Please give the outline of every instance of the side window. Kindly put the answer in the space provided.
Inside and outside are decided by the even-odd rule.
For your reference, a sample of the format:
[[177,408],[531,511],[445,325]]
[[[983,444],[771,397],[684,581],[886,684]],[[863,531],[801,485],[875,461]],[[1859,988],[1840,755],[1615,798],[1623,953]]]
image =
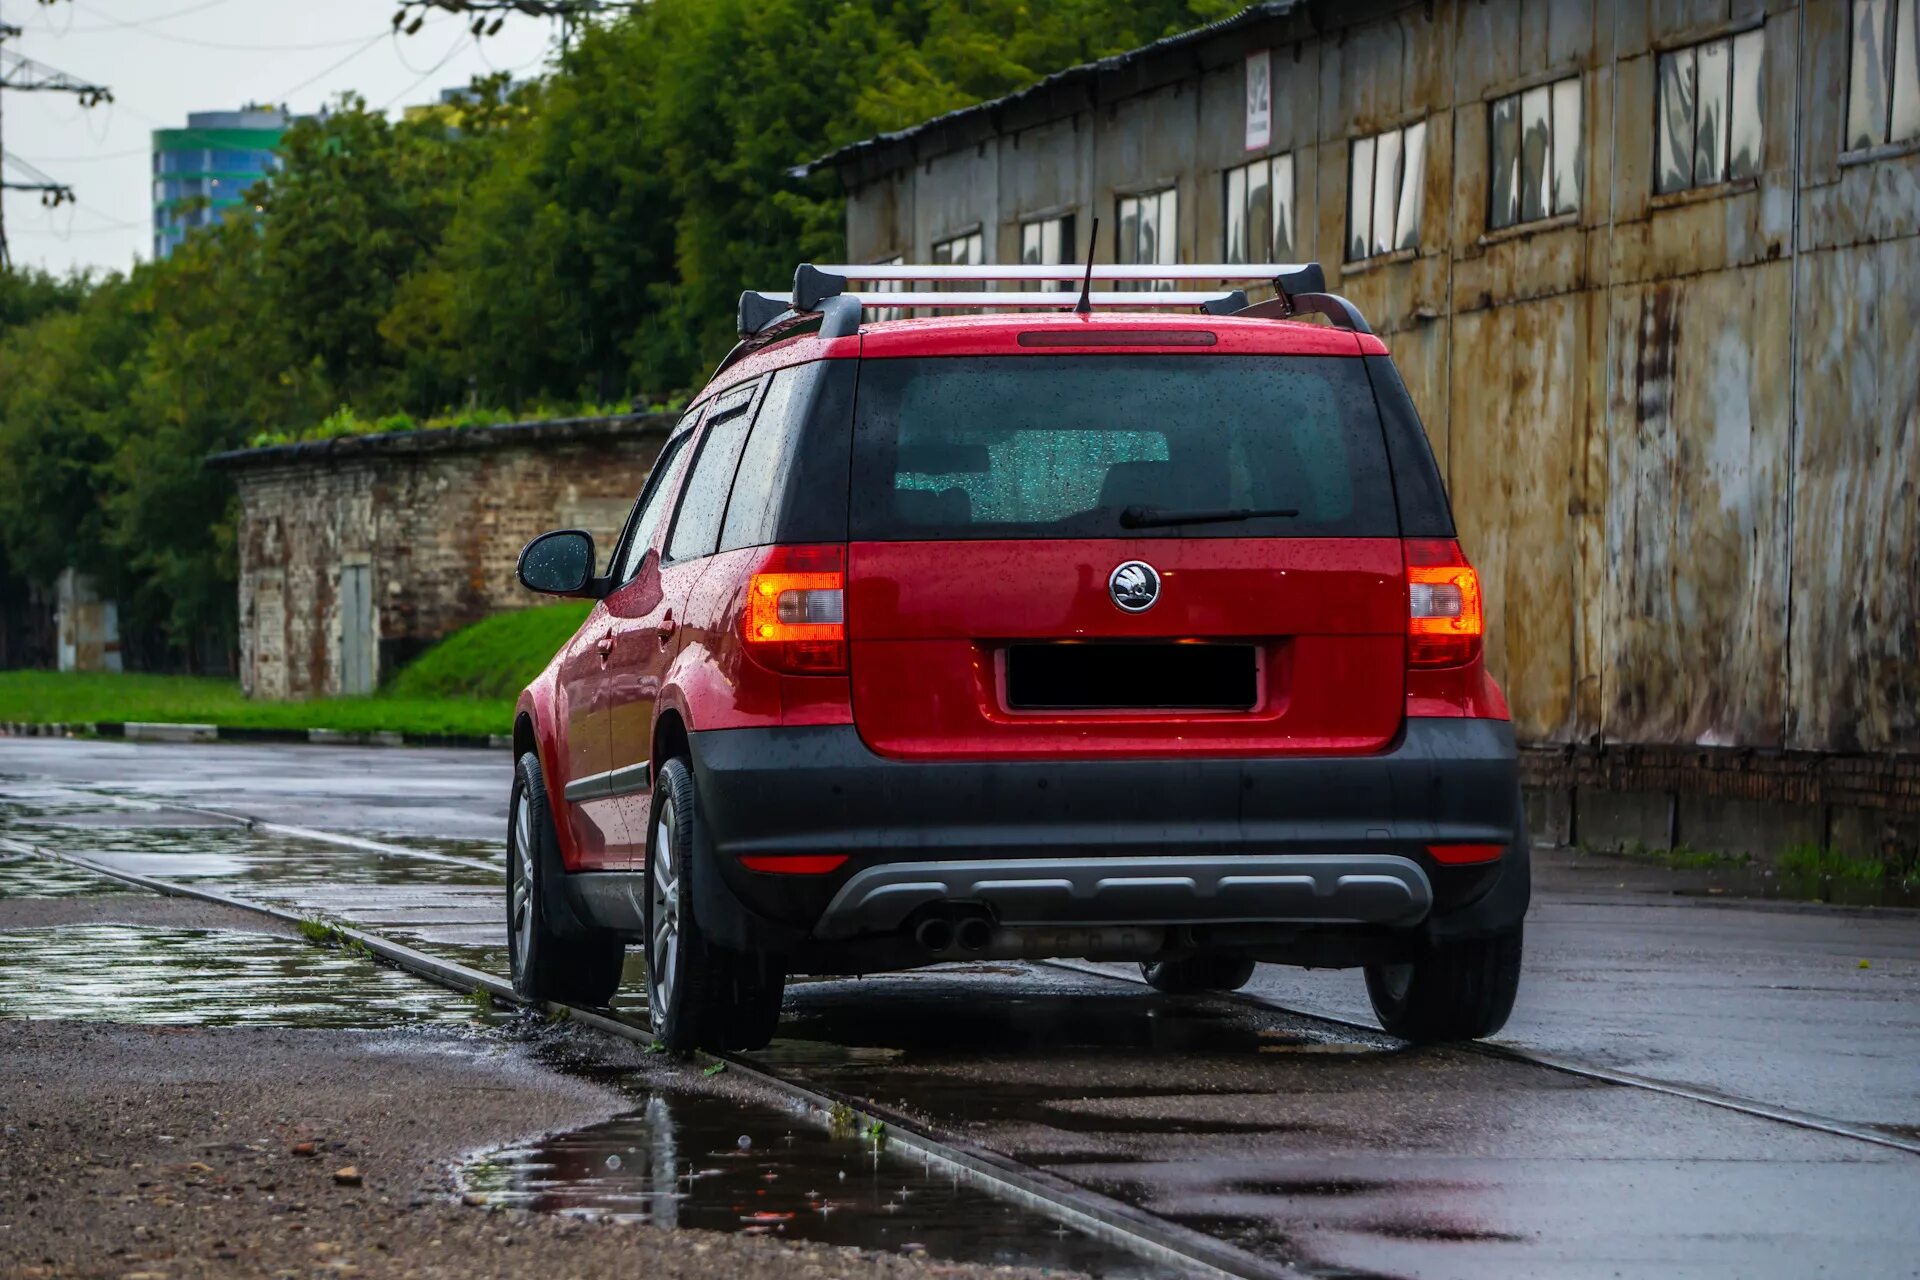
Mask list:
[[671,438],[663,447],[652,468],[635,513],[614,581],[622,586],[635,576],[646,553],[653,546],[658,529],[671,503],[689,440],[695,433],[688,429]]
[[666,560],[679,561],[710,555],[716,550],[723,516],[741,452],[750,424],[753,387],[730,393],[713,403],[668,541]]
[[818,365],[801,365],[775,372],[763,397],[739,463],[718,546],[723,551],[768,544],[775,541],[775,495],[787,489],[786,479],[795,462],[805,410],[817,381]]

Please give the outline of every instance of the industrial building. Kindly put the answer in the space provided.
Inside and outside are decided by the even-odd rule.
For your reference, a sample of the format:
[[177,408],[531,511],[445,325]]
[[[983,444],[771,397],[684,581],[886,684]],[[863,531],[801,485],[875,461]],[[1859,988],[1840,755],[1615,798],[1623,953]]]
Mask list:
[[263,447],[215,455],[208,464],[234,476],[240,505],[237,529],[241,685],[247,696],[274,699],[368,693],[438,639],[495,613],[546,602],[519,586],[513,569],[523,544],[551,527],[577,527],[592,533],[605,555],[641,487],[672,418],[638,415],[384,433]]
[[1343,6],[1281,0],[1129,53],[1058,73],[1026,90],[846,147],[811,167],[837,171],[848,195],[849,256],[857,262],[1077,262],[1096,218],[1100,262],[1317,260],[1393,349],[1448,476],[1463,544],[1487,583],[1491,662],[1508,693],[1527,759],[1537,827],[1561,840],[1767,850],[1816,843],[1911,856],[1920,824],[1920,36],[1915,0],[1360,0]]

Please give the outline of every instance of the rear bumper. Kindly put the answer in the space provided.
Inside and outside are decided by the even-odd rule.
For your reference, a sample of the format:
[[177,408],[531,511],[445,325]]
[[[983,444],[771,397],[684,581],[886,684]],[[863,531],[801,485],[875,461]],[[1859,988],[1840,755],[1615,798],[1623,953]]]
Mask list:
[[[1528,899],[1525,834],[1511,725],[1503,720],[1409,719],[1391,750],[1365,757],[1275,757],[1036,761],[903,762],[873,754],[852,726],[739,729],[692,734],[692,756],[706,841],[719,872],[695,908],[707,930],[737,945],[793,947],[893,930],[929,903],[982,902],[1005,923],[1172,924],[1205,922],[1354,924],[1447,933],[1494,931],[1518,923]],[[848,862],[832,876],[760,875],[738,865],[743,854],[846,854]],[[1425,848],[1441,842],[1501,843],[1510,851],[1499,862],[1471,867],[1439,866]]]
[[841,939],[896,930],[922,908],[956,902],[981,904],[1001,925],[1101,925],[1205,923],[1327,923],[1409,925],[1423,920],[1432,904],[1432,888],[1424,871],[1409,859],[1390,855],[1348,854],[1333,856],[1264,857],[1249,855],[1110,858],[1105,857],[878,863],[857,873],[834,894],[813,932],[822,939]]

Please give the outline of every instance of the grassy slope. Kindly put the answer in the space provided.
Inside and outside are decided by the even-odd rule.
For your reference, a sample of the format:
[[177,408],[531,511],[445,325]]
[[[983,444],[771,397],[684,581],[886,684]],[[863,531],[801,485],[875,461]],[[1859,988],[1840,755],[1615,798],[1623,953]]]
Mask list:
[[448,637],[398,673],[385,692],[387,696],[402,698],[478,698],[511,701],[573,634],[590,611],[590,602],[572,602],[495,615]]
[[221,726],[470,735],[509,732],[514,697],[578,626],[589,606],[568,604],[496,616],[448,638],[399,674],[388,689],[377,695],[292,702],[251,701],[242,696],[234,680],[137,674],[66,674],[44,671],[0,671],[0,721],[91,723],[109,721],[209,723]]

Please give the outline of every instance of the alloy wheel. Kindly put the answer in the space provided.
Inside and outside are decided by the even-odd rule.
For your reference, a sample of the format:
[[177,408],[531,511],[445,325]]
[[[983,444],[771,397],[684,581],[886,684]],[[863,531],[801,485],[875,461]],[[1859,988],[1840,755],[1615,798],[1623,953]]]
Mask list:
[[534,842],[532,807],[523,787],[514,794],[512,831],[513,835],[512,862],[509,896],[509,922],[512,966],[516,973],[525,966],[531,944],[534,919],[534,862],[531,852]]
[[652,929],[647,968],[647,980],[651,1021],[656,1028],[663,1025],[674,992],[679,960],[679,857],[675,843],[676,815],[672,798],[666,798],[657,824],[649,874],[649,922]]

